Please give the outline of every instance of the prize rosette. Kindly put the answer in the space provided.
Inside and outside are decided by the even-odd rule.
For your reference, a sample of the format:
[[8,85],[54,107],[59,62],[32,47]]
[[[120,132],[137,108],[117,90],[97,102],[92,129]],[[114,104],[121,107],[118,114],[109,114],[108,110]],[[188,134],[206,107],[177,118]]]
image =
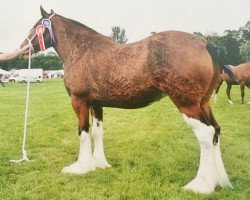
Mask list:
[[46,48],[45,47],[44,41],[43,34],[45,30],[45,27],[42,25],[38,25],[36,29],[36,34],[38,37],[38,39],[41,51],[45,51]]

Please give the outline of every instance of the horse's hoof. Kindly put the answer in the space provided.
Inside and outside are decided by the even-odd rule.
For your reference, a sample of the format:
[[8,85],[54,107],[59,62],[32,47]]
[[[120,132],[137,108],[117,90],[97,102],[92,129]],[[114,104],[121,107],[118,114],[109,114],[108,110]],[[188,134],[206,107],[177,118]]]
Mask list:
[[69,166],[63,168],[62,173],[75,174],[85,174],[91,171],[95,170],[95,167],[94,163],[83,163],[79,161],[76,162]]
[[185,186],[182,188],[185,190],[190,190],[196,193],[208,193],[206,194],[213,192],[214,192],[215,188],[214,186],[210,186],[209,188],[209,184],[205,182],[205,180],[200,179],[196,178],[194,179]]
[[229,101],[229,104],[234,105],[234,104],[231,100],[227,100]]
[[112,166],[105,160],[107,159],[102,159],[94,158],[95,163],[95,167],[101,168],[102,169],[109,168]]

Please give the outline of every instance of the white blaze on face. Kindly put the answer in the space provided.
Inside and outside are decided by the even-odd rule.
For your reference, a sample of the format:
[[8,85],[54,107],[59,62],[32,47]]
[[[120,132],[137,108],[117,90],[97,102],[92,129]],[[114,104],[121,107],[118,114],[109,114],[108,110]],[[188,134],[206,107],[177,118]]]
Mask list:
[[201,151],[200,156],[200,163],[198,171],[196,177],[189,183],[183,189],[191,190],[197,193],[209,193],[214,191],[217,185],[226,186],[231,186],[225,170],[223,162],[221,158],[221,154],[220,150],[219,143],[214,146],[213,143],[213,139],[215,132],[215,130],[212,126],[208,126],[198,120],[192,118],[188,118],[185,114],[182,114],[183,119],[185,120],[188,125],[190,125],[197,138],[199,142]]
[[94,140],[94,148],[93,157],[95,161],[96,165],[96,167],[103,168],[111,167],[111,166],[107,161],[104,153],[103,136],[104,134],[103,129],[103,125],[102,121],[99,120],[94,117],[93,118],[92,133],[91,133]]

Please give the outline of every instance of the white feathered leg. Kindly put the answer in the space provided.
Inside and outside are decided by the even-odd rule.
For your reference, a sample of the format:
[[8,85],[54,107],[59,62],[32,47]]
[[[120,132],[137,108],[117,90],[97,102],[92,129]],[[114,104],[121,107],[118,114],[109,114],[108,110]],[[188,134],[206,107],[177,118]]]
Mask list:
[[93,118],[92,133],[91,133],[94,140],[94,146],[93,157],[95,162],[95,166],[101,168],[105,169],[103,168],[111,167],[111,166],[107,161],[104,153],[103,136],[104,134],[102,121],[97,120],[94,116]]
[[231,187],[232,189],[232,184],[231,184],[225,169],[223,161],[221,156],[220,145],[220,138],[219,138],[218,142],[215,146],[214,144],[214,155],[215,163],[217,171],[218,181],[220,186],[223,187]]
[[82,131],[80,137],[79,136],[80,142],[80,147],[79,156],[77,161],[71,165],[66,167],[62,170],[63,173],[76,174],[84,174],[90,171],[96,170],[95,169],[95,164],[92,156],[91,143],[91,139],[89,134],[84,131]]
[[215,133],[215,129],[211,126],[208,126],[198,120],[192,118],[188,118],[184,113],[183,118],[192,128],[199,142],[201,151],[200,156],[200,165],[196,177],[189,183],[183,188],[198,193],[210,193],[214,191],[217,185],[226,186],[231,186],[226,173],[221,156],[219,145],[219,142],[215,147],[213,144],[213,137]]

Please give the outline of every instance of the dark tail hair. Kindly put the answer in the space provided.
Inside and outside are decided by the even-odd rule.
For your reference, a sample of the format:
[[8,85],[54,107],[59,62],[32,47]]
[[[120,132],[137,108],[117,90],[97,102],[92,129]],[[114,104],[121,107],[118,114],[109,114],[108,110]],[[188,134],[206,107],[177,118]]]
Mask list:
[[223,49],[219,47],[216,46],[216,45],[209,41],[207,41],[206,48],[210,55],[214,64],[218,64],[222,68],[225,63],[225,53]]
[[225,64],[225,53],[223,49],[219,47],[218,47],[212,43],[208,41],[206,45],[206,48],[212,58],[213,64],[215,65],[219,65],[220,68],[226,72],[233,81],[238,83],[238,79],[237,78],[229,66]]

